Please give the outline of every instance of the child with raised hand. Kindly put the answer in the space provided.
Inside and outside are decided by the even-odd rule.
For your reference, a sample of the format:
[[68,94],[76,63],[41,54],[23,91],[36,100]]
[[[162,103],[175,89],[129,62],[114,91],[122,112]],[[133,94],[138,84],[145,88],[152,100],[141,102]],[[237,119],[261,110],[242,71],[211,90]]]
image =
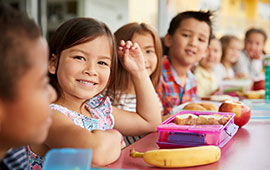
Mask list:
[[[140,48],[144,57],[145,67],[155,89],[157,87],[160,77],[161,70],[161,66],[162,48],[160,39],[157,33],[150,25],[143,23],[137,23],[133,22],[125,25],[120,28],[114,33],[118,46],[121,46],[124,41],[131,42],[138,45]],[[111,97],[112,99],[112,105],[122,110],[133,112],[140,111],[138,107],[140,100],[137,96],[135,90],[137,83],[132,80],[132,75],[126,70],[122,64],[118,64],[118,75],[113,82],[116,88]],[[149,108],[144,111],[150,114],[155,113],[156,116],[160,116],[160,109],[162,110],[161,104],[157,102],[158,98],[158,95],[154,93],[152,86],[148,91],[148,93],[150,89],[149,98],[151,95],[153,99],[148,98],[150,99],[146,102]],[[124,140],[127,146],[136,141],[140,139],[143,136],[124,136]],[[145,135],[145,133],[149,132],[157,129],[151,127],[149,131],[142,130],[137,129],[136,135]],[[123,130],[123,135],[132,135],[128,129],[125,133]],[[128,125],[120,125],[124,127]],[[120,126],[120,131],[122,131]],[[116,122],[117,125],[117,119]]]
[[238,61],[240,55],[241,49],[241,42],[236,36],[230,35],[225,35],[220,38],[220,39],[222,46],[222,51],[221,62],[214,67],[213,70],[217,77],[219,83],[223,80],[235,79],[235,74],[233,68],[234,64]]
[[[59,97],[51,106],[53,110],[53,123],[50,129],[48,137],[46,141],[43,145],[32,145],[28,150],[31,167],[41,166],[43,161],[43,157],[47,151],[51,148],[73,147],[74,148],[91,148],[93,151],[92,164],[96,166],[103,166],[113,162],[119,157],[122,145],[122,135],[112,127],[119,127],[118,123],[126,125],[123,129],[140,129],[135,126],[136,122],[142,126],[141,129],[150,127],[150,121],[153,128],[159,123],[151,114],[141,117],[133,113],[118,112],[114,109],[112,110],[111,104],[104,89],[108,89],[107,92],[113,87],[111,82],[117,75],[117,59],[115,43],[113,36],[107,26],[103,23],[91,18],[75,18],[66,22],[59,27],[50,43],[50,55],[49,68],[51,83],[56,89]],[[137,47],[129,43],[125,43],[122,47],[123,53],[121,60],[129,71],[132,71],[133,80],[138,82],[137,90],[139,95],[147,94],[151,84],[149,77],[146,73],[142,56]],[[141,100],[142,104],[146,103],[146,100]],[[146,96],[145,99],[150,100]],[[147,114],[146,110],[142,110]]]
[[167,33],[164,38],[164,43],[168,50],[168,55],[163,57],[162,66],[162,74],[161,81],[157,90],[163,105],[165,115],[170,113],[174,107],[189,101],[193,101],[197,99],[197,84],[196,80],[194,76],[190,71],[191,67],[201,59],[205,54],[207,50],[210,40],[210,36],[212,32],[212,23],[210,17],[212,16],[211,12],[195,11],[187,11],[178,14],[173,18],[171,22]]
[[202,98],[207,97],[214,93],[218,88],[218,82],[215,74],[212,70],[215,65],[219,63],[221,58],[222,52],[221,42],[216,38],[213,36],[210,41],[209,50],[207,56],[203,58],[199,61],[199,65],[196,68],[194,72],[198,85],[197,86],[197,95]]
[[106,25],[96,20],[88,18],[74,18],[63,23],[56,31],[49,44],[50,49],[49,64],[50,82],[57,91],[58,97],[56,101],[51,105],[53,122],[49,131],[48,137],[44,143],[40,145],[32,145],[26,148],[29,158],[30,169],[38,168],[42,169],[45,153],[52,148],[62,148],[66,147],[77,148],[91,148],[93,152],[92,160],[92,164],[96,166],[102,166],[110,163],[114,161],[119,157],[121,149],[121,141],[122,135],[118,132],[114,130],[106,130],[114,128],[114,120],[111,111],[110,102],[107,97],[100,94],[106,87],[110,88],[110,81],[116,70],[117,65],[116,50],[113,36]]
[[234,69],[237,77],[255,78],[261,76],[263,68],[263,61],[262,63],[264,53],[264,49],[265,43],[267,39],[267,36],[264,30],[259,28],[251,28],[246,32],[245,37],[244,44],[244,48],[241,52],[241,54],[237,63],[235,64]]
[[[10,149],[28,145],[31,144],[39,144],[45,141],[51,122],[51,111],[49,107],[50,102],[54,101],[56,97],[56,93],[49,83],[49,79],[47,75],[48,71],[48,47],[46,41],[42,36],[40,30],[33,20],[29,19],[24,13],[15,10],[7,5],[0,3],[0,75],[0,120],[1,124],[0,133],[0,160],[3,160],[0,169],[13,169],[19,167],[13,166],[6,166],[6,163],[19,156],[11,154],[10,156],[3,158],[8,150],[13,153]],[[22,168],[27,168],[25,163]]]

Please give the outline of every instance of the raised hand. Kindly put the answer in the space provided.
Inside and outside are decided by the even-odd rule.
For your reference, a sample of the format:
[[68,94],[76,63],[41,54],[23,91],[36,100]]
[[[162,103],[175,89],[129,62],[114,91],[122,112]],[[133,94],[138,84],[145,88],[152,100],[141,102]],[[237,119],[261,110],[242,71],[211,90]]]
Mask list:
[[124,42],[126,41],[121,40],[120,45],[118,48],[118,56],[123,66],[127,71],[131,73],[131,74],[135,72],[147,70],[145,68],[145,64],[143,55],[139,46],[137,43],[134,43],[134,44],[130,41]]

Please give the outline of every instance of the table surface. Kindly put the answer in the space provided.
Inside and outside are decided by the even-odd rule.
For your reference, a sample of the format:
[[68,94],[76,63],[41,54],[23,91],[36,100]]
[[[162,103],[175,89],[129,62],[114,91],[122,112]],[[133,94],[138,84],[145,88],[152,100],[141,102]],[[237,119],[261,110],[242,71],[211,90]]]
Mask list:
[[[240,128],[233,138],[225,145],[222,149],[221,157],[219,161],[211,164],[200,166],[185,168],[181,168],[181,170],[270,170],[270,120],[255,120],[251,119],[244,127]],[[159,169],[145,163],[142,158],[131,158],[129,155],[130,149],[133,148],[137,151],[144,152],[149,150],[158,149],[156,142],[158,138],[158,132],[153,132],[136,142],[124,149],[123,149],[119,158],[117,161],[107,166],[106,168],[119,169]]]

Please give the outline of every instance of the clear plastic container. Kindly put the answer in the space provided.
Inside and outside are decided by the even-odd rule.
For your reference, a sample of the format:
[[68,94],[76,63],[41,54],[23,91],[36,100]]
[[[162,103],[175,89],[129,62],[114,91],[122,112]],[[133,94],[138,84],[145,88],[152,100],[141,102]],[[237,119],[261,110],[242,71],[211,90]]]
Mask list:
[[[173,116],[168,119],[158,126],[158,135],[159,135],[157,143],[160,148],[170,148],[187,147],[191,146],[210,145],[214,145],[222,147],[231,139],[238,130],[238,126],[234,124],[234,119],[235,113],[215,112],[189,111],[180,111]],[[204,115],[219,114],[223,116],[230,117],[225,125],[177,125],[173,122],[176,116],[182,114],[187,114],[189,113],[197,115]]]
[[43,169],[44,170],[90,170],[91,168],[91,161],[92,151],[89,149],[76,149],[68,148],[65,148],[61,149],[53,149],[49,151],[46,155],[44,164]]

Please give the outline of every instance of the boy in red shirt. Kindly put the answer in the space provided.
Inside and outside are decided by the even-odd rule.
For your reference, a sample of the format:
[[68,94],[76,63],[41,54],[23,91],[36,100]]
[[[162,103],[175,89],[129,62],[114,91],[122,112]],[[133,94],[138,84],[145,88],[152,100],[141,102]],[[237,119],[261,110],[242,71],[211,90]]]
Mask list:
[[185,11],[187,12],[180,13],[173,18],[171,22],[167,33],[164,38],[164,44],[167,48],[168,54],[163,58],[162,73],[161,81],[157,90],[158,93],[163,105],[164,109],[164,115],[169,114],[174,107],[186,102],[196,100],[197,83],[195,78],[190,70],[192,66],[196,63],[205,55],[208,48],[209,43],[212,32],[212,23],[210,17],[212,16],[211,12],[193,11]]

